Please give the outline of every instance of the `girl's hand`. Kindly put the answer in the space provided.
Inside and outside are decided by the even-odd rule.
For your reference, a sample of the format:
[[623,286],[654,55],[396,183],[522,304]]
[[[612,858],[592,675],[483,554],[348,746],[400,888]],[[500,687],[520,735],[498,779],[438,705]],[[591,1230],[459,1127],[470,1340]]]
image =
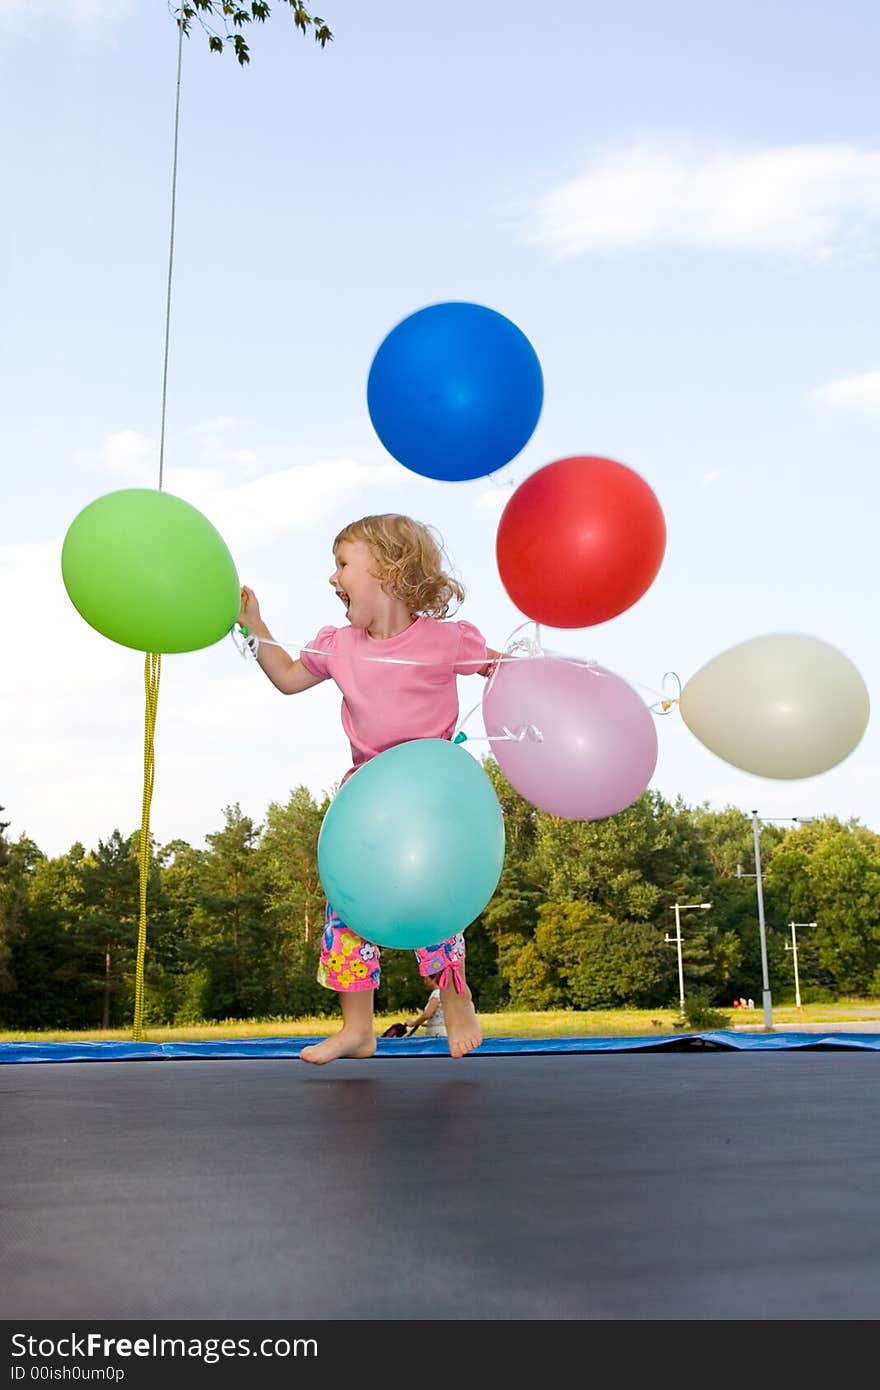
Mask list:
[[250,588],[243,586],[241,590],[241,599],[240,608],[237,620],[238,624],[243,627],[253,628],[260,620],[260,610],[258,601],[254,592]]
[[487,654],[488,660],[486,665],[477,669],[477,673],[487,679],[491,675],[498,661],[502,659],[503,653],[499,652],[487,647]]

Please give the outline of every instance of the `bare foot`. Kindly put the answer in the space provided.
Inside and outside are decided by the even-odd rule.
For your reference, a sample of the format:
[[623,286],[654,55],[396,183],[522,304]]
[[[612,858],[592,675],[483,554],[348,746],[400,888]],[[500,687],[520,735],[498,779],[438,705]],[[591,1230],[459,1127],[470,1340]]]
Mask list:
[[338,1058],[366,1058],[374,1055],[376,1048],[376,1038],[372,1031],[366,1033],[343,1027],[339,1033],[317,1044],[304,1047],[299,1054],[301,1060],[315,1064],[324,1064]]
[[443,1011],[447,1030],[449,1051],[452,1058],[459,1058],[479,1047],[482,1042],[482,1033],[472,1001],[471,991],[467,987],[459,994],[452,986],[442,990]]

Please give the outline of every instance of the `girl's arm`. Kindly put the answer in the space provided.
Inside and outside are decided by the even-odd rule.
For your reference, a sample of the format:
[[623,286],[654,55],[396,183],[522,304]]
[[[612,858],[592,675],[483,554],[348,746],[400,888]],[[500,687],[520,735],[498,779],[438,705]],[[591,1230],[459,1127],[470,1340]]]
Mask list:
[[272,635],[261,616],[258,602],[252,590],[243,587],[241,591],[241,604],[238,621],[241,626],[247,627],[249,635],[269,641],[258,641],[257,658],[258,664],[275,687],[284,694],[299,693],[320,683],[323,678],[310,673],[300,659],[293,659],[282,647],[268,644],[273,640]]
[[437,1010],[440,1001],[432,998],[418,1017],[407,1021],[407,1027],[414,1029],[429,1020]]

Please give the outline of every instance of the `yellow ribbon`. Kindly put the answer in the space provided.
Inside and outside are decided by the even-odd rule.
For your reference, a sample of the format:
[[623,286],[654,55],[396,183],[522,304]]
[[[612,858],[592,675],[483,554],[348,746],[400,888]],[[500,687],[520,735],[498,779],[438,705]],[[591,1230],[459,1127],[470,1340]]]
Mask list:
[[146,697],[144,747],[144,773],[141,823],[139,845],[139,915],[135,981],[135,994],[132,1038],[140,1041],[143,1037],[144,973],[147,931],[147,894],[150,860],[150,810],[153,791],[155,766],[154,741],[161,663],[161,655],[147,653],[145,659],[144,680]]

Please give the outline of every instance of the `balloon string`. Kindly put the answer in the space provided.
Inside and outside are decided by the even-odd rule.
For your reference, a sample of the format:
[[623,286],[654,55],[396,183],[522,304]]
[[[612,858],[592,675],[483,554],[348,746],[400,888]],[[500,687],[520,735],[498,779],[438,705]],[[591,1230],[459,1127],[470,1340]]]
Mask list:
[[[557,660],[588,668],[595,675],[604,678],[605,673],[597,669],[598,662],[591,660],[543,650],[539,644],[527,639],[513,642],[509,639],[502,654],[493,661],[489,681],[494,680],[499,666],[506,663],[523,660],[516,652],[535,657],[553,656]],[[229,635],[240,654],[246,659],[250,656],[257,657],[260,646],[271,645],[286,651],[292,649],[324,657],[331,655],[324,649],[318,649],[286,640],[282,641],[251,634],[246,627],[239,625],[239,632],[233,627]],[[419,667],[435,667],[438,662],[373,655],[361,655],[360,660],[382,664],[395,664]],[[487,658],[483,657],[468,659],[455,663],[460,666],[466,665],[480,668],[489,664]],[[512,637],[522,629],[516,628]]]
[[[515,628],[505,642],[502,654],[493,664],[483,696],[459,721],[456,739],[461,742],[469,738],[464,732],[464,726],[476,711],[481,708],[484,699],[492,689],[502,664],[511,660],[520,660],[524,658],[515,656],[516,651],[522,651],[529,659],[543,657],[544,653],[540,643],[540,630],[538,625],[534,623],[535,637],[518,638],[517,634],[533,625],[527,621]],[[484,739],[472,740],[491,742],[517,737],[504,727],[502,735],[486,735]],[[540,741],[544,738],[537,730]]]
[[[256,657],[261,646],[270,645],[286,650],[293,648],[301,652],[327,657],[329,653],[324,649],[318,649],[256,636],[248,633],[246,629],[242,629],[242,633],[230,632],[233,643],[245,659],[249,656]],[[435,666],[439,663],[420,660],[363,655],[360,659],[370,662],[382,664],[395,664],[419,667],[428,667]],[[486,656],[475,659],[468,659],[455,664],[460,665],[471,665],[479,668],[488,665]]]
[[[682,684],[679,676],[673,671],[664,673],[661,683],[661,692],[651,692],[658,695],[657,701],[649,707],[651,711],[659,715],[667,715],[674,705],[679,703],[682,691]],[[673,696],[666,688],[667,682],[670,678],[675,682],[676,692]]]
[[[501,654],[492,662],[483,699],[490,692],[502,665],[529,659],[549,658],[581,667],[597,678],[604,679],[610,674],[600,669],[594,659],[575,657],[545,648],[540,643],[540,625],[527,620],[512,631]],[[243,659],[256,659],[261,645],[272,645],[284,650],[294,647],[301,652],[327,657],[326,650],[251,635],[246,626],[238,625],[230,630],[230,637]],[[660,690],[636,680],[629,683],[656,697],[649,707],[652,712],[666,715],[681,695],[681,682],[675,672],[665,672]],[[360,659],[370,662],[430,668],[438,663],[411,659],[364,655]],[[462,732],[465,725],[483,702],[482,698],[459,720],[458,729],[462,742],[468,737]],[[488,736],[474,741],[493,741],[511,738],[521,740],[528,732],[515,734],[505,730],[503,735]],[[485,657],[459,661],[458,666],[471,665],[478,669],[488,664]],[[677,693],[672,697],[664,687],[669,676],[677,682]],[[533,627],[536,635],[517,637],[523,630]],[[536,729],[539,739],[543,737]]]
[[144,672],[146,703],[144,737],[144,767],[141,824],[139,842],[139,914],[132,1035],[135,1041],[143,1038],[144,983],[147,924],[147,891],[150,861],[150,811],[153,792],[155,767],[154,740],[161,665],[161,656],[157,654],[146,654]]
[[[149,829],[155,770],[154,740],[161,667],[161,654],[146,653],[144,674],[145,700],[144,765],[141,824],[139,842],[139,912],[132,1033],[134,1041],[143,1038],[145,959],[147,940],[147,894],[150,860],[150,842]],[[167,402],[174,253],[182,59],[184,28],[183,19],[178,19],[179,30],[173,139],[169,247],[165,316],[158,473],[158,491],[163,491]]]
[[167,386],[170,349],[170,337],[176,210],[177,173],[179,136],[182,54],[184,23],[181,17],[178,21],[179,34],[173,143],[169,247],[166,300],[159,453],[159,474],[158,489],[162,490],[163,485],[166,427]]

